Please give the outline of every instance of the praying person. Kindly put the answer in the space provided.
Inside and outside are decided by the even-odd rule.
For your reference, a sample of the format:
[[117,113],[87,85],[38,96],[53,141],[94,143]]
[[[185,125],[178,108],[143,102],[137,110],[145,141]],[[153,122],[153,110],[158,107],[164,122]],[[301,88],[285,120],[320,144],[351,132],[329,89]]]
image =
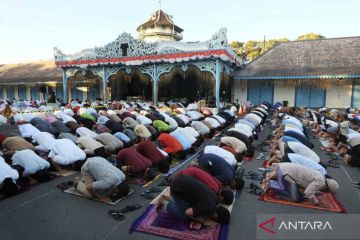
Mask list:
[[0,156],[0,194],[2,194],[6,196],[12,196],[16,194],[17,194],[20,189],[20,188],[16,183],[19,178],[19,175],[17,171],[9,166],[5,161],[3,157]]
[[18,136],[13,136],[15,137],[8,137],[3,141],[2,145],[2,149],[4,153],[4,156],[8,156],[10,157],[17,151],[28,149],[33,150],[35,150],[35,148],[32,144],[28,142],[23,138]]
[[166,133],[161,133],[158,138],[158,140],[164,151],[170,155],[174,157],[176,157],[181,151],[179,158],[184,159],[186,154],[183,152],[181,152],[183,148],[182,144],[174,137]]
[[[162,197],[158,202],[157,210],[164,209],[172,214],[181,221],[194,221],[202,226],[214,225],[212,221],[216,221],[222,224],[228,224],[230,220],[230,213],[228,209],[218,204],[218,200],[216,195],[207,185],[190,176],[185,175],[181,175],[172,180],[170,187],[171,198]],[[194,222],[190,225],[194,226]]]
[[81,168],[81,176],[76,178],[75,177],[74,186],[85,195],[89,197],[96,197],[101,201],[106,203],[113,202],[124,196],[128,195],[130,190],[128,185],[124,182],[125,180],[125,174],[119,169],[114,166],[105,159],[101,157],[88,158]]
[[156,166],[161,173],[166,173],[168,172],[171,161],[171,157],[167,157],[163,154],[161,152],[155,145],[152,141],[146,140],[147,141],[142,141],[135,146],[137,151],[142,155],[148,159],[150,159],[152,163],[152,166]]
[[105,156],[105,150],[104,145],[100,142],[97,141],[90,137],[86,136],[82,136],[77,139],[76,144],[82,149],[83,149],[86,154],[92,156],[96,155],[97,156]]
[[236,175],[234,167],[232,166],[225,160],[221,157],[213,154],[203,154],[198,158],[197,163],[193,162],[192,165],[196,165],[202,169],[208,172],[213,176],[219,180],[223,185],[228,185],[233,189],[238,189],[242,188],[243,182],[243,181],[240,177],[236,177]]
[[51,158],[53,164],[57,171],[61,173],[64,172],[64,168],[71,168],[76,170],[80,170],[80,168],[84,161],[86,157],[86,156],[85,152],[78,147],[75,143],[68,139],[59,139],[55,141],[55,142],[52,146],[49,153],[49,158]]
[[132,174],[137,175],[143,175],[145,179],[149,181],[155,178],[157,174],[156,173],[152,168],[151,170],[152,164],[151,160],[138,153],[135,148],[125,148],[127,149],[123,149],[116,155],[117,165],[125,174],[130,175]]
[[95,139],[103,144],[106,151],[106,152],[111,153],[117,153],[123,146],[123,142],[113,135],[109,133],[100,133],[102,134],[98,134]]
[[49,180],[50,180],[51,176],[49,170],[50,166],[49,162],[37,155],[34,151],[27,149],[25,150],[17,151],[12,157],[12,165],[14,169],[18,170],[19,176],[22,177],[27,177],[31,179],[29,180],[35,180],[39,182],[45,182]]
[[[338,190],[339,187],[336,181],[332,179],[324,177],[320,172],[304,166],[294,163],[279,163],[272,172],[268,173],[265,180],[262,185],[263,190],[265,193],[271,189],[277,194],[278,194],[283,198],[292,201],[303,201],[303,198],[305,198],[315,205],[319,205],[319,201],[316,197],[316,195],[319,191],[327,189],[334,193]],[[303,194],[299,191],[298,186],[305,189]]]

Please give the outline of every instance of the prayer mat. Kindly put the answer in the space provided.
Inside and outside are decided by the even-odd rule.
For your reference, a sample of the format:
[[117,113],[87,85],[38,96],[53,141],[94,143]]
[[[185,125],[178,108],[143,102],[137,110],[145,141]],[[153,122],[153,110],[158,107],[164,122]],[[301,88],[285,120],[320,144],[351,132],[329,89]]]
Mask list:
[[58,172],[52,172],[50,173],[58,176],[62,176],[64,177],[74,175],[76,172],[77,174],[77,171],[69,170],[64,170],[62,173]]
[[[226,240],[228,235],[229,227],[228,225],[224,225],[218,224],[212,227],[203,228],[199,230],[192,229],[188,226],[190,226],[190,222],[183,222],[178,220],[178,219],[168,212],[163,210],[157,213],[156,209],[156,205],[159,199],[163,195],[170,196],[170,187],[167,187],[154,199],[150,202],[150,206],[148,208],[132,225],[130,232],[137,231],[161,236],[170,238],[192,240]],[[235,198],[233,202],[230,206],[227,207],[231,213],[236,199],[239,199],[240,195],[240,191],[236,191],[234,194]]]
[[259,200],[267,202],[269,202],[288,205],[293,206],[316,209],[335,212],[342,213],[346,211],[343,207],[341,203],[337,200],[333,194],[329,192],[322,192],[321,194],[316,196],[319,202],[322,206],[316,206],[312,204],[313,203],[307,201],[303,202],[295,202],[281,199],[280,197],[273,193],[268,194],[264,194],[260,196]]
[[190,222],[184,222],[180,221],[170,213],[166,211],[161,211],[157,213],[155,204],[149,206],[147,210],[133,223],[131,227],[130,232],[137,231],[161,236],[175,239],[190,240],[223,240],[227,239],[229,229],[229,225],[222,225],[218,224],[214,226],[200,229],[201,230],[190,229]]
[[130,179],[129,182],[130,184],[134,184],[135,185],[144,187],[144,188],[150,185],[156,181],[156,180],[160,178],[161,174],[158,174],[155,178],[149,181],[147,181],[144,179],[140,177],[135,177]]
[[[71,187],[67,189],[63,191],[63,192],[74,195],[85,198],[100,202],[105,203],[94,197],[88,197],[75,188],[73,187]],[[134,190],[130,190],[130,192],[125,196],[116,200],[117,201],[106,203],[112,205],[116,205],[118,203],[122,200],[126,198],[134,192]]]

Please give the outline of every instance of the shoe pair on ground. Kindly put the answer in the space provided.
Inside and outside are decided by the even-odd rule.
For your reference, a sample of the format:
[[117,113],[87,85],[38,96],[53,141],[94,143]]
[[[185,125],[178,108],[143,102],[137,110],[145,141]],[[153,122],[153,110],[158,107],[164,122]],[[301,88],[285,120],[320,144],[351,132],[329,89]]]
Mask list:
[[263,178],[263,176],[261,176],[257,173],[254,172],[254,171],[251,171],[247,172],[244,176],[248,179],[257,181],[261,181]]
[[153,187],[149,189],[144,192],[143,192],[140,194],[143,198],[148,199],[152,199],[156,197],[154,194],[154,193],[158,193],[162,192],[162,189],[161,189],[157,187]]
[[257,185],[253,183],[250,183],[249,187],[245,187],[246,191],[247,192],[251,194],[253,194],[259,196],[263,193],[263,190]]
[[354,182],[356,181],[352,182],[353,186],[357,188],[360,188],[360,181]]
[[116,220],[117,220],[121,221],[125,219],[125,213],[140,209],[142,206],[138,204],[132,204],[127,206],[121,210],[116,210],[112,209],[108,211],[108,214],[113,218]]

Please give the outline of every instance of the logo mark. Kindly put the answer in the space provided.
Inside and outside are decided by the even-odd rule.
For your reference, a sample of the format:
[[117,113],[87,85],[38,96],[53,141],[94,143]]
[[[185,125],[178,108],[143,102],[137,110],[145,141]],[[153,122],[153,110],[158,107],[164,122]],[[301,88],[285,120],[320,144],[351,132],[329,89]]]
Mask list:
[[[276,233],[273,229],[275,225],[275,222],[276,218],[274,218],[276,217],[272,218],[259,224],[258,227],[269,233],[273,235],[277,234]],[[269,225],[270,223],[270,228],[269,228],[265,225]]]

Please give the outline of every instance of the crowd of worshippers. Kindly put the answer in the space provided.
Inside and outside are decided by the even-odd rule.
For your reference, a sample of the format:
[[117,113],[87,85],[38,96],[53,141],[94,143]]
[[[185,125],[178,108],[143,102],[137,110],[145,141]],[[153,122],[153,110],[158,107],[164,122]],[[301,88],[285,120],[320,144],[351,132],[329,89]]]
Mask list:
[[320,157],[312,150],[315,147],[309,138],[309,133],[306,126],[310,126],[318,136],[331,136],[334,142],[334,147],[339,146],[342,140],[347,149],[347,141],[348,137],[342,134],[346,132],[349,133],[349,124],[343,125],[344,121],[340,122],[330,117],[322,112],[319,113],[301,108],[289,108],[279,107],[274,113],[273,124],[275,128],[271,136],[269,136],[270,146],[269,155],[270,157],[268,173],[262,183],[262,188],[265,194],[270,190],[287,200],[298,202],[307,200],[316,205],[321,205],[316,197],[317,194],[322,191],[328,191],[335,193],[339,187],[337,182],[329,176],[325,167],[332,166],[333,162],[329,161],[329,165],[320,161]]
[[[3,155],[0,159],[0,172],[1,194],[8,195],[15,195],[20,189],[20,181],[26,178],[32,181],[44,182],[51,178],[50,171],[66,172],[70,170],[81,171],[81,176],[74,181],[74,185],[86,195],[93,196],[105,202],[118,198],[129,193],[129,186],[125,183],[125,179],[131,177],[141,177],[148,181],[153,180],[159,173],[167,173],[173,159],[185,159],[187,154],[195,151],[201,144],[205,138],[209,138],[229,124],[234,119],[237,107],[229,106],[217,114],[213,114],[208,108],[199,108],[195,102],[185,105],[181,103],[161,103],[157,108],[147,103],[138,103],[122,102],[111,106],[99,106],[95,108],[85,108],[78,105],[68,105],[53,112],[40,112],[17,113],[13,116],[18,125],[20,136],[7,137],[0,133],[0,142],[2,147]],[[236,135],[244,138],[244,142],[241,146],[228,139],[223,139],[221,146],[231,152],[238,159],[242,159],[241,153],[247,154],[247,147],[251,141],[251,130],[258,128],[254,119],[249,132]],[[115,155],[116,162],[109,161]]]
[[162,195],[157,204],[157,211],[167,211],[182,221],[191,221],[191,227],[197,229],[206,226],[210,226],[216,222],[223,224],[229,223],[230,219],[230,213],[227,207],[232,204],[234,200],[234,191],[243,189],[244,182],[240,173],[240,167],[243,157],[252,157],[254,153],[253,141],[258,135],[267,118],[271,105],[266,102],[258,107],[235,123],[234,127],[230,128],[225,132],[220,134],[220,142],[216,145],[207,145],[197,159],[193,160],[189,167],[182,170],[168,179],[170,187],[170,196]]

